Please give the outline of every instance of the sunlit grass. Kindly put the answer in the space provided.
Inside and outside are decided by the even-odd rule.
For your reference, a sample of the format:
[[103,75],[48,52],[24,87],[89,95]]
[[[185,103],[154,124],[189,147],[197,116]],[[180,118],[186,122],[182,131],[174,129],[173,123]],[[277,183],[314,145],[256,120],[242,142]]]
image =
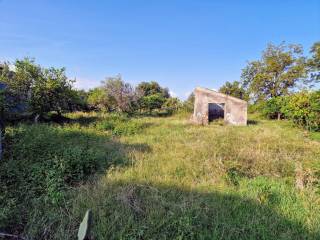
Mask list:
[[[190,123],[187,115],[178,115],[170,117],[145,117],[131,120],[144,128],[126,134],[114,135],[110,129],[99,128],[99,123],[107,120],[109,115],[90,113],[76,113],[68,116],[76,120],[58,128],[67,131],[74,128],[78,132],[89,133],[98,136],[99,158],[104,151],[109,159],[119,159],[112,162],[94,178],[66,192],[65,203],[57,207],[35,203],[39,208],[32,211],[25,233],[37,237],[42,236],[44,229],[51,234],[44,234],[46,239],[74,239],[79,222],[88,208],[92,209],[94,218],[92,234],[96,239],[319,239],[320,211],[319,180],[320,164],[320,143],[312,140],[301,130],[293,128],[288,122],[253,119],[247,127],[224,126],[219,123],[214,123],[207,126],[197,126]],[[297,189],[296,184],[297,180],[303,181],[303,189]]]

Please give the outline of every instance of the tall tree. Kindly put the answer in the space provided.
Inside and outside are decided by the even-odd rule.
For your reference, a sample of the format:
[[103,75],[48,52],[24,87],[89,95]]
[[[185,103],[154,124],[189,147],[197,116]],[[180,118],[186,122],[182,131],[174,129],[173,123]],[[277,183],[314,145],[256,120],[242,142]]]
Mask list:
[[310,52],[312,55],[310,59],[309,58],[307,63],[309,68],[310,75],[310,79],[311,83],[314,82],[320,82],[320,40],[319,42],[315,42],[311,48]]
[[283,43],[279,45],[269,44],[264,52],[263,50],[261,59],[256,61],[249,62],[247,66],[242,71],[241,77],[243,86],[254,96],[255,100],[272,98],[287,95],[290,91],[292,89],[297,86],[298,82],[302,81],[306,74],[306,62],[303,56],[303,48],[299,45],[287,45]]
[[103,82],[102,82],[104,90],[106,91],[107,98],[109,99],[110,103],[110,105],[117,109],[116,110],[124,112],[131,112],[134,110],[136,103],[136,97],[135,92],[132,86],[128,83],[126,83],[122,80],[121,75],[120,75],[113,77],[109,77]]
[[243,87],[240,82],[236,81],[232,82],[228,82],[228,80],[219,90],[219,92],[235,97],[245,100],[248,100],[249,98],[249,97],[246,91]]

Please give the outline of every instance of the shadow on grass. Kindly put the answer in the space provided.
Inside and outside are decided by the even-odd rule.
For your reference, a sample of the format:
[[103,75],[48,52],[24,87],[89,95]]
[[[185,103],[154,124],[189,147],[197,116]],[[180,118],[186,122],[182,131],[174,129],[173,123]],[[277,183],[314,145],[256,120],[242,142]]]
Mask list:
[[248,121],[247,119],[247,124],[250,125],[256,125],[260,122],[256,120],[249,119]]
[[69,119],[71,120],[70,123],[77,123],[82,126],[87,126],[95,122],[100,118],[96,116],[80,116],[78,117],[73,119]]
[[52,114],[51,114],[45,119],[41,122],[48,123],[56,123],[62,125],[72,123],[76,123],[80,125],[81,126],[87,126],[98,120],[100,118],[97,116],[78,116],[75,118],[69,118],[63,115],[59,115],[54,113]]
[[[296,222],[285,217],[276,212],[274,208],[279,203],[275,200],[281,199],[281,196],[267,196],[271,199],[265,199],[271,203],[265,205],[251,199],[232,194],[223,194],[218,192],[190,191],[174,186],[166,186],[142,183],[126,182],[108,182],[99,187],[94,186],[87,190],[79,192],[79,197],[75,200],[73,216],[69,221],[60,221],[59,229],[70,229],[74,228],[73,233],[87,209],[92,209],[94,222],[92,231],[93,239],[289,239],[319,239],[320,232],[311,232],[306,229],[302,222]],[[57,239],[62,238],[67,239],[71,238],[72,233],[64,230],[58,233],[55,229],[51,229]]]
[[5,230],[11,233],[21,233],[30,220],[29,217],[35,209],[32,207],[37,203],[46,203],[52,206],[59,207],[65,199],[65,194],[68,189],[76,187],[91,179],[97,173],[104,173],[111,167],[122,167],[132,163],[133,159],[127,155],[129,151],[151,152],[151,148],[146,144],[125,144],[118,142],[113,138],[108,135],[71,127],[61,127],[45,124],[29,125],[23,124],[7,132],[6,141],[6,150],[4,154],[4,158],[0,163],[0,179],[1,183],[0,188],[1,195],[0,208],[0,230]]
[[164,117],[169,117],[175,114],[173,113],[175,112],[157,112],[155,111],[150,113],[148,112],[140,112],[142,113],[136,112],[138,113],[133,114],[133,116],[138,117],[157,117],[157,118],[161,117],[166,118]]

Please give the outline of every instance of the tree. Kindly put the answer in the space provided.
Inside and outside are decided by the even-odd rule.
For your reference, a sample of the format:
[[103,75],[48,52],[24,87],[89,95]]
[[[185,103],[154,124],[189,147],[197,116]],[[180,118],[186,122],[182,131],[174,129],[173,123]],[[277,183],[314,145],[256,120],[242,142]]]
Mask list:
[[163,108],[169,113],[171,114],[172,113],[176,111],[181,107],[181,103],[179,99],[177,98],[170,97],[172,98],[167,98],[162,107]]
[[276,117],[279,121],[281,118],[281,116],[283,116],[282,108],[286,105],[288,99],[286,99],[288,98],[283,96],[281,97],[274,97],[269,99],[263,103],[262,113],[267,117],[271,119],[275,119]]
[[164,88],[160,86],[157,82],[153,81],[150,82],[141,82],[136,88],[136,94],[138,98],[138,103],[140,110],[143,109],[148,110],[150,114],[154,109],[160,109],[162,106],[170,96],[168,88]]
[[315,42],[311,48],[310,52],[312,55],[310,59],[309,58],[307,64],[309,68],[309,72],[311,73],[310,79],[311,83],[314,82],[319,82],[320,80],[320,42]]
[[241,76],[243,87],[249,91],[249,93],[253,95],[255,100],[265,100],[273,97],[277,97],[287,95],[295,86],[296,88],[298,82],[303,80],[306,75],[306,68],[305,59],[302,55],[302,47],[298,45],[286,45],[283,43],[277,46],[272,44],[268,45],[265,51],[264,51],[260,60],[249,62],[247,66],[242,70],[242,74]]
[[10,102],[8,98],[8,91],[6,83],[5,85],[5,80],[11,78],[13,75],[12,71],[10,71],[8,63],[4,62],[6,63],[0,64],[0,160],[2,159],[3,147],[3,142],[5,134],[5,129],[6,129],[5,125],[6,117],[10,108]]
[[188,96],[187,101],[186,99],[183,103],[183,107],[186,112],[193,112],[194,108],[195,96],[193,92]]
[[236,81],[232,82],[228,82],[228,80],[219,90],[219,92],[235,97],[248,101],[249,97],[246,91],[242,86],[240,82]]
[[8,72],[9,67],[5,67],[1,76],[1,81],[6,84],[8,93],[11,102],[14,102],[15,108],[23,111],[32,113],[35,117],[35,121],[44,114],[54,110],[60,115],[64,111],[71,110],[73,104],[76,99],[76,95],[73,89],[73,80],[71,80],[66,77],[65,68],[43,68],[32,59],[26,58],[21,60],[16,60],[14,64],[14,73]]
[[110,105],[115,107],[117,111],[126,112],[131,112],[135,109],[136,105],[137,99],[135,92],[130,84],[123,81],[120,75],[119,75],[115,77],[110,77],[106,79],[103,83],[103,87],[110,102]]
[[110,111],[112,110],[112,106],[110,100],[109,100],[105,90],[101,87],[97,87],[89,91],[87,101],[90,108],[92,108],[96,110],[105,110]]
[[150,114],[155,109],[160,109],[166,100],[160,93],[156,93],[158,94],[147,95],[149,96],[144,96],[142,99],[142,106],[143,108],[148,110]]
[[88,92],[82,89],[80,90],[72,89],[71,94],[73,101],[72,99],[71,109],[72,111],[77,110],[87,111],[89,110],[88,101]]
[[65,73],[65,68],[51,68],[47,69],[43,69],[41,75],[36,80],[33,84],[31,94],[30,104],[32,111],[40,115],[52,111],[56,111],[60,116],[63,111],[67,110],[71,111],[74,104],[75,104],[77,97],[76,93],[72,89],[73,84],[73,80],[68,79]]
[[168,88],[162,88],[157,82],[153,81],[149,82],[142,82],[136,87],[136,91],[142,96],[148,96],[156,94],[160,94],[161,95],[165,98],[169,98],[170,96]]

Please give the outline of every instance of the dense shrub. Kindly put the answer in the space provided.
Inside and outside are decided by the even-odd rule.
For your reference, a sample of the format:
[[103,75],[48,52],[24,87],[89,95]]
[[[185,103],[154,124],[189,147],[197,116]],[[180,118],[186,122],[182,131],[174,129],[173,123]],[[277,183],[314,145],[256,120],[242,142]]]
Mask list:
[[285,118],[293,121],[297,125],[305,128],[309,130],[320,131],[320,91],[313,91],[309,92],[303,91],[289,96],[272,98],[263,103],[260,103],[256,108],[261,110],[263,114],[267,117],[271,119],[280,118]]
[[142,130],[143,126],[144,125],[140,122],[136,120],[128,118],[126,115],[114,113],[109,115],[105,116],[103,120],[102,120],[96,124],[96,128],[99,130],[106,131],[111,131],[112,134],[117,136],[124,135],[133,135],[138,133]]
[[304,127],[310,130],[320,131],[320,91],[316,91],[314,92],[301,92],[293,95],[288,98],[288,102],[286,100],[281,109],[282,112],[287,118],[292,120],[296,124]]
[[169,114],[171,114],[178,111],[182,106],[182,104],[178,98],[168,98],[164,104],[163,104],[162,108]]
[[[26,214],[30,211],[29,207],[36,202],[58,206],[64,198],[65,190],[70,187],[74,186],[85,180],[93,173],[99,169],[111,164],[107,157],[107,151],[100,146],[106,141],[103,138],[80,129],[76,127],[63,127],[51,126],[44,124],[36,125],[21,125],[15,128],[9,128],[7,131],[7,145],[9,145],[3,160],[0,163],[0,196],[0,228],[10,224],[12,221],[16,225],[23,224]],[[17,216],[14,218],[9,218],[9,216]]]
[[278,118],[279,119],[284,117],[284,115],[282,111],[282,108],[286,105],[287,99],[286,97],[275,97],[268,100],[263,104],[261,105],[263,114],[270,119],[274,119]]
[[141,123],[133,121],[129,121],[131,122],[123,122],[115,126],[115,127],[112,132],[115,135],[132,135],[136,134],[142,130],[143,126]]

